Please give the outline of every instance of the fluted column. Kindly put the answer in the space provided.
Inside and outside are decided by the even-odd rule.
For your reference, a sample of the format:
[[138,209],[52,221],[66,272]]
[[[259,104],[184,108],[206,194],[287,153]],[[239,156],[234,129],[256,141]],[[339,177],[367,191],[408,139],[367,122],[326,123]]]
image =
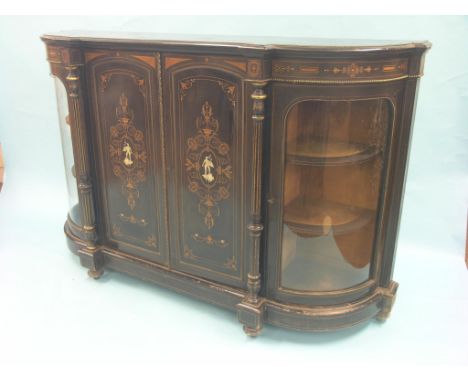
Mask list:
[[250,222],[247,228],[251,239],[251,249],[249,266],[247,278],[247,283],[248,293],[244,301],[237,305],[239,322],[243,323],[246,334],[250,336],[257,336],[260,332],[263,326],[263,305],[261,300],[258,295],[261,287],[261,276],[259,267],[260,261],[261,235],[264,228],[261,213],[261,193],[262,163],[263,130],[265,115],[265,100],[267,97],[264,88],[268,82],[262,81],[252,83],[255,89],[251,95],[253,101],[252,108],[252,158],[251,181],[252,187],[251,191]]
[[80,73],[81,66],[75,65],[66,66],[67,75],[65,79],[67,84],[71,131],[73,145],[79,201],[82,217],[82,223],[85,236],[87,249],[92,250],[96,249],[96,236],[95,217],[90,169],[87,140],[84,120],[83,101],[81,96]]
[[263,226],[261,216],[261,187],[262,165],[262,149],[264,114],[265,109],[264,104],[267,97],[263,89],[267,82],[257,82],[253,84],[256,88],[251,97],[253,101],[252,116],[253,123],[252,172],[252,183],[251,222],[248,227],[251,239],[251,260],[248,277],[249,302],[256,303],[258,299],[258,294],[261,284],[261,276],[259,270],[259,264],[261,235],[264,227]]

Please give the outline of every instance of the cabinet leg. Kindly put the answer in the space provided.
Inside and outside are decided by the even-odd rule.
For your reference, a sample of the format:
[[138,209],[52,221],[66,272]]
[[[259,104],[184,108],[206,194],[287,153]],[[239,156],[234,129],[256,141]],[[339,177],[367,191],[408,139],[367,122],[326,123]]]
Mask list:
[[96,280],[100,278],[103,274],[103,270],[93,270],[89,269],[88,272],[89,277],[90,277]]
[[395,300],[397,288],[398,288],[398,284],[392,280],[388,288],[383,289],[382,296],[381,309],[379,313],[377,314],[376,319],[381,322],[386,321],[389,317]]
[[89,269],[88,272],[89,277],[94,279],[98,279],[102,276],[104,263],[102,256],[98,249],[91,250],[88,248],[82,248],[77,252],[80,258],[80,262],[82,266]]
[[250,337],[255,337],[259,335],[262,329],[263,325],[263,301],[259,300],[258,302],[254,303],[248,301],[244,301],[238,304],[237,305],[237,309],[238,317],[239,321],[243,324],[243,329],[246,334]]

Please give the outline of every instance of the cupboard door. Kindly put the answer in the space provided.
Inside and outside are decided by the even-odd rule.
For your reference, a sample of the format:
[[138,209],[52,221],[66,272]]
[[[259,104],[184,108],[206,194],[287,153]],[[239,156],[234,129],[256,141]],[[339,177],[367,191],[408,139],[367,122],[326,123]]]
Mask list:
[[99,206],[102,218],[100,228],[105,234],[105,245],[160,263],[168,263],[167,243],[164,219],[164,211],[165,197],[164,193],[165,181],[163,167],[162,148],[164,144],[159,122],[158,93],[155,58],[148,55],[146,62],[155,62],[153,66],[129,56],[125,57],[101,57],[90,62],[88,66],[88,75],[92,96],[91,110],[94,134],[97,178],[99,179]]
[[243,157],[244,150],[241,111],[242,87],[238,77],[218,69],[206,68],[186,68],[167,73],[172,113],[170,127],[172,163],[169,167],[172,191],[170,195],[171,203],[171,239],[174,256],[171,260],[174,267],[180,270],[235,286],[243,285],[244,266],[243,251],[244,231],[246,227],[244,209],[244,191],[245,175]]
[[314,97],[313,91],[299,86],[289,97],[280,97],[275,112],[279,112],[273,122],[273,137],[271,171],[283,170],[271,184],[271,191],[277,202],[270,206],[269,250],[272,257],[273,276],[269,281],[269,292],[278,298],[301,303],[311,302],[336,303],[368,291],[373,285],[372,276],[375,266],[380,260],[375,251],[380,223],[383,185],[387,181],[385,168],[390,136],[393,127],[394,103],[391,98],[376,94],[368,97],[356,96],[351,88],[347,88],[348,97],[343,89],[335,95],[330,88],[328,96]]

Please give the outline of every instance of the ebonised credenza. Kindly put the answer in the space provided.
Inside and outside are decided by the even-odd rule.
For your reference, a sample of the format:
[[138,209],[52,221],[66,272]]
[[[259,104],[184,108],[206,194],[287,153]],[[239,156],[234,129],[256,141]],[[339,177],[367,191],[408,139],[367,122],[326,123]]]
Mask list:
[[391,310],[397,288],[392,272],[418,82],[423,72],[423,57],[430,44],[426,42],[381,42],[251,38],[236,42],[232,38],[94,34],[74,32],[42,36],[56,86],[70,203],[65,232],[70,249],[77,254],[91,277],[98,278],[106,268],[124,272],[237,312],[247,335],[258,335],[264,323],[300,330],[323,331],[351,326],[372,318],[385,319]]

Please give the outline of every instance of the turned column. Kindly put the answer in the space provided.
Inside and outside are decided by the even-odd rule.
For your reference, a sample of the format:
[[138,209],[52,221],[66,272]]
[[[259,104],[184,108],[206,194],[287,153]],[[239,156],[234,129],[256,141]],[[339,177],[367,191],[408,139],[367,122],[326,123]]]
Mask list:
[[75,167],[78,191],[79,202],[81,210],[83,228],[85,235],[87,249],[92,250],[96,249],[96,236],[95,217],[91,179],[85,127],[84,122],[84,115],[81,95],[80,82],[80,67],[76,65],[66,66],[67,74],[66,79],[68,94],[69,112],[72,138],[75,162]]
[[79,250],[80,260],[82,264],[90,269],[89,275],[94,278],[100,277],[102,264],[97,245],[97,235],[95,219],[95,211],[91,170],[91,163],[86,125],[85,110],[83,98],[84,70],[81,51],[77,48],[66,48],[47,45],[47,55],[52,74],[61,80],[65,87],[67,92],[68,110],[74,161],[74,166],[77,183],[79,208],[81,213],[81,227],[85,244]]
[[262,160],[263,129],[265,114],[265,100],[267,97],[264,88],[268,82],[262,81],[252,83],[255,89],[251,95],[252,103],[252,161],[251,180],[252,184],[250,213],[251,217],[250,223],[247,228],[251,239],[251,249],[247,283],[248,293],[246,299],[241,303],[237,305],[238,311],[238,317],[240,322],[244,324],[244,330],[248,336],[255,336],[259,334],[263,325],[263,302],[259,299],[258,295],[261,285],[261,276],[259,267],[260,259],[261,235],[264,227],[261,216],[261,194]]
[[68,94],[68,99],[72,137],[78,193],[79,203],[81,209],[83,229],[86,242],[86,247],[79,251],[80,260],[83,265],[89,268],[88,275],[95,279],[99,278],[102,274],[102,260],[96,247],[97,237],[95,219],[95,215],[93,196],[93,186],[91,180],[90,162],[88,149],[86,128],[85,127],[85,118],[80,76],[82,66],[76,65],[69,65],[65,67],[67,72],[66,79]]
[[250,269],[248,275],[248,290],[249,292],[248,301],[255,304],[258,300],[258,293],[260,289],[261,276],[259,272],[260,241],[262,232],[264,227],[262,223],[261,214],[261,187],[262,165],[262,144],[264,116],[264,102],[267,97],[263,89],[267,82],[259,82],[253,84],[256,88],[251,97],[253,101],[252,115],[253,125],[252,172],[252,183],[251,222],[248,227],[251,239],[251,258]]

